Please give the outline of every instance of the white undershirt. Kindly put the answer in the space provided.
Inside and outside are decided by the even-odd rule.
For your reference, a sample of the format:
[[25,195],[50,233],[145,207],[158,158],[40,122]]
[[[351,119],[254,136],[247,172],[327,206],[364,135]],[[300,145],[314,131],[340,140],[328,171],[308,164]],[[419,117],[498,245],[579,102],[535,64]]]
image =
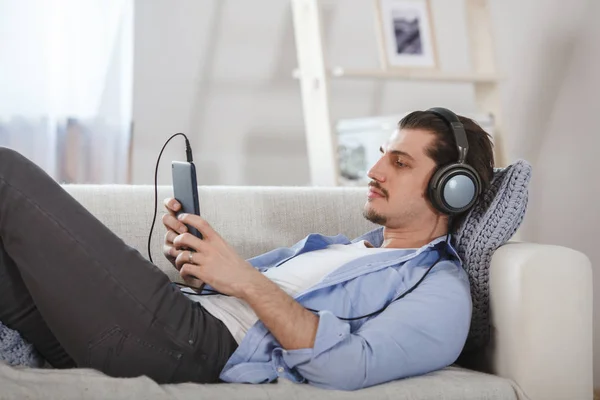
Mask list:
[[[351,261],[360,257],[377,252],[395,250],[391,248],[377,248],[367,247],[364,240],[346,245],[338,244],[330,246],[324,249],[304,253],[291,259],[277,267],[268,270],[263,274],[270,279],[289,295],[293,297],[316,284],[333,271]],[[197,301],[211,314],[222,321],[229,330],[239,345],[249,329],[256,323],[258,319],[255,313],[247,303],[237,298],[219,295],[213,296],[189,296],[192,300]]]

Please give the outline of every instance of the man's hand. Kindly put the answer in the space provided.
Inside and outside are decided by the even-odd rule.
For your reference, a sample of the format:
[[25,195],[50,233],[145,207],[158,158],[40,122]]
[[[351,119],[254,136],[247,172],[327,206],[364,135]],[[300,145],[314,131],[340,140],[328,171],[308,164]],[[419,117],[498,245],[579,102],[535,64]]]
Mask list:
[[[208,284],[221,293],[237,297],[241,297],[245,287],[267,279],[251,265],[237,254],[235,250],[201,217],[193,214],[180,214],[177,221],[195,227],[203,236],[202,240],[189,233],[184,233],[174,237],[173,246],[177,249],[187,248],[188,251],[179,251],[176,257],[175,265],[184,279],[196,278]],[[189,250],[192,250],[191,259]]]
[[197,278],[223,293],[242,299],[250,305],[260,319],[283,347],[289,350],[313,347],[320,318],[307,310],[256,269],[251,264],[240,257],[235,251],[204,219],[196,215],[182,214],[178,217],[179,221],[194,227],[203,234],[204,239],[200,239],[188,233],[181,234],[172,241],[176,248],[188,248],[196,252],[184,251],[176,257],[176,266],[184,279]]
[[[170,198],[164,199],[164,205],[167,211],[167,213],[163,215],[162,221],[167,231],[165,235],[163,249],[163,254],[171,264],[179,270],[176,264],[176,259],[178,255],[182,253],[184,249],[176,247],[173,242],[178,235],[188,232],[186,225],[177,219],[176,214],[181,208],[181,204],[176,199]],[[184,281],[190,286],[198,288],[202,286],[203,282],[197,279],[191,278],[184,278]]]
[[168,260],[175,266],[175,259],[181,252],[181,250],[176,248],[173,243],[173,241],[179,234],[186,233],[188,230],[186,226],[176,218],[176,214],[181,208],[181,204],[176,200],[172,198],[168,198],[164,200],[164,205],[167,213],[163,215],[162,220],[163,224],[167,230],[164,238],[163,253]]

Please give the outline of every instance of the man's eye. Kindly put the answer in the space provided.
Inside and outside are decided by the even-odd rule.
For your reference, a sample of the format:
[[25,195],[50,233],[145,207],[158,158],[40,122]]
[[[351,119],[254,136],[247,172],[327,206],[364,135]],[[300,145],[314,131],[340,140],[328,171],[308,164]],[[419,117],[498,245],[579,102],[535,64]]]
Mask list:
[[401,166],[399,167],[403,167],[407,165],[405,164],[400,161],[396,161],[396,165]]

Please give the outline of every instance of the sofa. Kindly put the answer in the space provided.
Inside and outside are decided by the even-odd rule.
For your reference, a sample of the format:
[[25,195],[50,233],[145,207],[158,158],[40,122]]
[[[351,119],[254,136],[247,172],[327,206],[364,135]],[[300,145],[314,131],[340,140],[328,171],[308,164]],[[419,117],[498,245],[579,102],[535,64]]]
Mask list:
[[[228,398],[251,399],[274,398],[305,399],[404,399],[408,400],[443,399],[447,400],[518,399],[546,400],[591,399],[593,395],[592,370],[592,278],[590,261],[584,254],[565,247],[521,242],[510,242],[497,249],[492,259],[489,276],[491,325],[491,341],[476,357],[473,370],[454,365],[422,376],[404,379],[352,392],[326,390],[281,379],[276,383],[260,385],[228,384],[195,384],[159,385],[146,377],[123,379],[112,378],[91,369],[54,370],[49,368],[35,369],[0,365],[0,399],[38,398],[49,399],[197,399]],[[352,239],[376,226],[362,218],[361,210],[366,198],[366,189],[351,187],[259,187],[199,186],[201,213],[211,224],[243,257],[248,258],[280,246],[288,246],[314,232],[332,235],[341,233]],[[126,185],[66,185],[67,190],[128,244],[147,256],[147,241],[154,210],[154,187]],[[164,229],[159,219],[163,211],[162,199],[173,196],[171,186],[158,186],[159,211],[152,239],[152,254],[156,265],[173,280],[180,280],[177,272],[163,257],[161,251]]]

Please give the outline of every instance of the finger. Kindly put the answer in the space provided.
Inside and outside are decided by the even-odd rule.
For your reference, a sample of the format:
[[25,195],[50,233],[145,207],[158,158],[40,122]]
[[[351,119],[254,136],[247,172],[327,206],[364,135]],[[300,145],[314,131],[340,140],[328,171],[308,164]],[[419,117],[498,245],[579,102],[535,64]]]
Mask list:
[[182,279],[184,280],[184,282],[189,286],[193,287],[197,289],[200,289],[204,283],[202,280],[196,278],[186,277]]
[[187,227],[181,222],[173,215],[169,214],[164,214],[162,218],[163,225],[169,230],[175,231],[179,233],[184,233],[188,231]]
[[181,210],[181,205],[176,199],[172,198],[167,198],[163,202],[165,207],[169,212],[173,212],[174,213]]
[[167,245],[164,245],[163,248],[163,252],[164,256],[168,258],[172,258],[170,251],[172,247]]
[[178,235],[178,233],[170,229],[166,232],[164,239],[164,243],[167,245],[173,245],[174,238],[175,239]]
[[190,262],[190,250],[184,250],[174,249],[176,250],[171,250],[171,254],[175,254],[175,260],[176,267],[179,271],[182,266],[186,264],[186,263],[194,265],[195,264],[200,264],[204,259],[200,253],[192,252],[192,262]]
[[190,233],[184,233],[177,236],[173,241],[173,245],[178,248],[183,248],[192,249],[199,253],[206,251],[207,245],[204,241],[195,236]]
[[189,252],[187,251],[180,251],[175,260],[175,266],[177,270],[181,270],[184,264],[189,263]]
[[181,267],[180,271],[180,275],[184,280],[191,279],[196,279],[201,280],[202,269],[200,265],[186,263]]
[[179,255],[180,254],[184,252],[184,250],[181,250],[169,245],[164,245],[163,248],[163,254],[169,258],[176,259]]
[[209,239],[218,236],[218,235],[206,220],[199,216],[198,215],[182,213],[176,218],[185,224],[195,227],[204,237],[205,239]]

